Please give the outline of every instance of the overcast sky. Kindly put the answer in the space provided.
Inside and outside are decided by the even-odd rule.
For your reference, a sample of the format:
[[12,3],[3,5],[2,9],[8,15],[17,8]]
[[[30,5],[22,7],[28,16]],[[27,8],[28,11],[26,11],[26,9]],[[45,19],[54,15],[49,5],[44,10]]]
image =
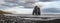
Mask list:
[[[57,13],[57,12],[60,13],[60,0],[39,0],[38,2],[34,2],[38,4],[41,4],[42,5],[43,11],[42,12],[52,12],[53,13],[54,12],[55,13],[56,12]],[[27,3],[24,0],[20,0],[20,2],[18,0],[17,3],[9,3],[9,2],[8,3],[4,2],[4,0],[0,0],[0,4],[2,4],[2,5],[0,5],[0,7],[1,9],[11,9],[11,8],[16,10],[18,9],[18,12],[21,8],[25,6],[23,6],[21,8],[17,6],[26,5],[24,3]],[[26,12],[24,12],[24,11],[27,11],[27,13],[31,13],[32,9],[31,10],[29,9],[30,11],[28,12],[28,9],[20,11],[22,13],[23,11],[25,14]],[[56,9],[56,11],[53,11],[54,9]],[[13,7],[17,7],[17,9]],[[49,11],[46,11],[46,10],[49,10]],[[19,10],[18,8],[20,8]],[[53,9],[53,10],[50,9]],[[5,8],[5,7],[7,7]],[[53,9],[53,8],[55,8]]]

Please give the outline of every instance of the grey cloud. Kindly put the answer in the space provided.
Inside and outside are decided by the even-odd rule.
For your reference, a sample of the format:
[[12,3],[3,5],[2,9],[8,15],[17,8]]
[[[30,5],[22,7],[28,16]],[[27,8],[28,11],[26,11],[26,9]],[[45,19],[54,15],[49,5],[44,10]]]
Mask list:
[[43,2],[51,1],[52,0],[39,0]]
[[60,0],[39,0],[42,2],[47,2],[56,1],[60,1]]

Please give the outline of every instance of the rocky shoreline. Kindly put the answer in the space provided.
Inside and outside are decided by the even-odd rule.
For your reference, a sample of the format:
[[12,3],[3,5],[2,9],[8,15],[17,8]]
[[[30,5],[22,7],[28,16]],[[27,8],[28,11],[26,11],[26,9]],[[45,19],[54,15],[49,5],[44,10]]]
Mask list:
[[53,20],[49,21],[45,21],[35,20],[24,19],[20,17],[14,16],[6,16],[2,14],[0,14],[0,23],[60,23],[60,19]]

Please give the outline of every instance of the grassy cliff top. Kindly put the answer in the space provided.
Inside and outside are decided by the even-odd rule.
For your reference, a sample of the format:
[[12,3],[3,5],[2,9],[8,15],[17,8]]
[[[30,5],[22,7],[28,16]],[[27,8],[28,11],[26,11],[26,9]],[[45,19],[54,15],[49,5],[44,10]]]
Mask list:
[[13,14],[10,12],[5,12],[1,10],[0,9],[0,14]]

